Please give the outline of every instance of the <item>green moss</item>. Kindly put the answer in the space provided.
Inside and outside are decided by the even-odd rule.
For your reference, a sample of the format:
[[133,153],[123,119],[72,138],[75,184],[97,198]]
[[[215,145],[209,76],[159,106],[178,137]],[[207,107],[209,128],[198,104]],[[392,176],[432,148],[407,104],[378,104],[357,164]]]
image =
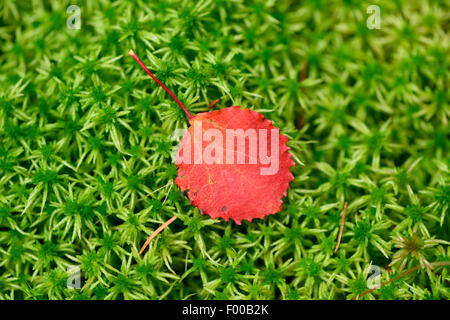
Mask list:
[[[1,46],[0,51],[0,254],[0,299],[160,299],[283,299],[350,299],[367,292],[368,266],[379,263],[383,281],[396,277],[409,267],[449,261],[449,185],[448,76],[449,58],[445,28],[450,7],[446,1],[376,1],[381,9],[381,30],[366,27],[368,1],[251,1],[202,1],[187,5],[182,0],[114,3],[81,1],[81,31],[66,27],[66,5],[58,1],[13,1],[6,6],[0,1]],[[213,220],[195,208],[173,183],[178,171],[170,156],[177,143],[170,138],[173,131],[189,125],[184,113],[170,97],[146,76],[127,53],[132,48],[155,74],[194,114],[208,111],[209,102],[220,99],[214,109],[235,105],[260,111],[290,137],[288,145],[297,162],[292,171],[295,177],[280,213],[237,226],[233,221]],[[444,280],[449,268],[441,265],[430,273],[423,267],[396,281],[359,298],[367,299],[450,299]],[[144,256],[137,252],[149,234],[174,215],[179,218],[152,241]],[[77,291],[67,289],[68,265],[80,267],[82,288]],[[334,253],[344,201],[348,206],[339,252]]]

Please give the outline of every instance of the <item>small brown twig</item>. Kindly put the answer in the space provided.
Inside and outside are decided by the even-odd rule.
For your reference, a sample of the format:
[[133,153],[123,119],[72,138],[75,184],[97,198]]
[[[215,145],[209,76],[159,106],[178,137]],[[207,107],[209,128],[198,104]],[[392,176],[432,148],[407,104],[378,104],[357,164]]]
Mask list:
[[142,253],[149,244],[153,238],[169,225],[177,218],[177,216],[173,216],[172,218],[167,221],[154,231],[146,241],[140,250],[139,254],[143,254]]
[[220,102],[220,99],[216,99],[214,100],[209,104],[208,109],[212,109],[216,104]]
[[[308,65],[307,61],[305,60],[303,64],[301,72],[299,77],[299,81],[300,83],[304,81],[307,75]],[[300,110],[296,120],[296,126],[299,130],[303,127],[304,123],[304,116],[302,112],[302,110]],[[304,92],[306,88],[302,87],[301,87],[301,91]]]
[[345,219],[347,206],[347,202],[344,203],[344,204],[342,216],[340,225],[340,229],[334,254],[336,254],[337,251],[339,247],[343,231]]
[[388,264],[384,266],[386,267],[385,268],[390,275],[392,272],[393,272],[391,268],[390,268]]
[[[421,268],[421,265],[417,265],[417,266],[405,271],[397,276],[383,283],[378,287],[370,289],[355,297],[351,300],[355,300],[369,293],[393,282]],[[442,262],[438,262],[432,263],[430,265],[431,267],[448,266],[450,265],[450,261],[446,261]]]
[[[300,73],[299,81],[301,82],[306,79],[308,67],[308,64],[306,60],[305,60],[303,64],[301,74]],[[302,91],[304,91],[304,88],[302,88]]]
[[300,130],[303,128],[304,124],[304,117],[303,113],[300,112],[297,117],[296,124],[297,129]]

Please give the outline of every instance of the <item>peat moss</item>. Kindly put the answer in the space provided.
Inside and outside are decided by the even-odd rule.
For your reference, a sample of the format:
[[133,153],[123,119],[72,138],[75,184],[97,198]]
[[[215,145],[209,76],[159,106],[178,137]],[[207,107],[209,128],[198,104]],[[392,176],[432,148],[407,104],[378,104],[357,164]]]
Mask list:
[[[66,27],[68,1],[0,1],[0,299],[353,299],[450,299],[448,286],[450,186],[449,182],[448,75],[449,68],[448,1],[258,1],[209,1],[77,2],[81,10],[81,31]],[[184,112],[147,77],[127,53],[131,48],[179,98],[192,113],[205,112],[212,101],[220,99],[214,109],[237,105],[259,111],[277,124],[290,139],[289,145],[296,160],[293,181],[281,213],[241,225],[209,218],[190,205],[172,182],[178,172],[170,157],[177,141],[170,138],[174,130],[188,127]],[[175,214],[180,218],[155,239],[143,256],[137,252],[149,234]],[[378,266],[382,281],[396,280],[367,294],[370,265]],[[381,29],[367,28],[367,6],[375,4],[381,8]],[[344,202],[349,202],[339,251],[334,254]],[[81,289],[70,289],[67,285],[72,276],[69,267],[79,267]],[[417,266],[421,267],[398,280],[399,274]]]

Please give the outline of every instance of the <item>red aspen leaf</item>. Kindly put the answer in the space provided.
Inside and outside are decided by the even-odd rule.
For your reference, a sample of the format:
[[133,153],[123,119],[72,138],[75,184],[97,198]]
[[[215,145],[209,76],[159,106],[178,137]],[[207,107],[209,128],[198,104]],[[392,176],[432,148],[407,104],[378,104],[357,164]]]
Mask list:
[[[289,168],[295,165],[287,145],[288,138],[281,134],[279,129],[272,125],[272,122],[257,112],[235,106],[216,111],[207,112],[192,116],[187,109],[166,86],[159,81],[147,68],[131,49],[129,53],[151,78],[156,82],[173,98],[186,114],[191,125],[181,140],[176,161],[178,172],[175,182],[184,195],[188,195],[192,205],[197,206],[202,214],[206,213],[213,218],[233,219],[239,225],[243,219],[250,221],[254,218],[262,218],[267,215],[279,212],[282,208],[282,198],[286,196],[290,181],[294,178]],[[177,218],[174,216],[153,232],[141,248],[139,254],[143,252],[153,238]],[[213,107],[219,100],[213,101]]]
[[[184,194],[188,196],[192,204],[213,218],[233,219],[239,225],[243,219],[250,221],[254,218],[262,218],[267,215],[279,212],[282,208],[282,198],[286,196],[290,181],[294,179],[290,169],[294,162],[286,144],[289,138],[279,133],[279,129],[272,125],[272,122],[259,113],[248,109],[240,109],[237,105],[216,111],[201,113],[194,116],[189,120],[191,126],[181,140],[177,157],[178,175],[175,182]],[[203,135],[195,134],[195,123],[205,133],[215,129],[218,136],[222,136],[222,149],[214,137],[207,141]],[[233,149],[227,148],[227,137],[233,136],[227,133],[235,129]],[[259,132],[267,132],[266,152],[260,152],[260,147],[264,146]],[[195,163],[195,148],[201,148],[201,153],[204,158]],[[257,149],[256,157],[252,154],[250,144]],[[272,150],[272,134],[274,138],[276,149]],[[238,144],[239,139],[245,142],[245,148]],[[204,159],[210,154],[209,163]],[[254,131],[257,135],[250,135]],[[241,162],[237,161],[241,155]],[[208,148],[213,150],[208,153]],[[227,161],[231,158],[235,161]],[[268,165],[268,159],[272,160]],[[182,161],[187,159],[191,161]]]

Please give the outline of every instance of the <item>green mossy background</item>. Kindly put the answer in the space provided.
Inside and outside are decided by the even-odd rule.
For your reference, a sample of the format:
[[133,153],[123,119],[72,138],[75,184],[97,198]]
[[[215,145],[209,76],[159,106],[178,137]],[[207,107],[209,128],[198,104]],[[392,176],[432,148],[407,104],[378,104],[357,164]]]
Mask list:
[[[302,1],[173,1],[22,1],[0,0],[0,299],[352,299],[449,299],[449,136],[449,2],[444,0]],[[284,131],[297,162],[292,183],[282,213],[240,225],[202,216],[172,183],[177,172],[170,155],[177,142],[170,137],[176,128],[187,128],[187,119],[179,107],[145,74],[127,52],[133,48],[149,68],[180,98],[192,113],[207,111],[210,101],[221,99],[214,109],[237,105],[261,112]],[[179,218],[157,237],[142,257],[137,252],[149,234],[175,214]],[[370,265],[379,266],[381,281],[396,280],[365,295],[367,278],[375,274]],[[67,28],[69,3],[81,7],[81,30]],[[381,9],[381,29],[369,29],[366,23],[370,4]],[[82,275],[80,290],[66,287],[71,267],[79,267]],[[339,253],[334,253],[343,205],[347,200],[348,209]],[[417,267],[414,271],[398,279],[404,271]]]

